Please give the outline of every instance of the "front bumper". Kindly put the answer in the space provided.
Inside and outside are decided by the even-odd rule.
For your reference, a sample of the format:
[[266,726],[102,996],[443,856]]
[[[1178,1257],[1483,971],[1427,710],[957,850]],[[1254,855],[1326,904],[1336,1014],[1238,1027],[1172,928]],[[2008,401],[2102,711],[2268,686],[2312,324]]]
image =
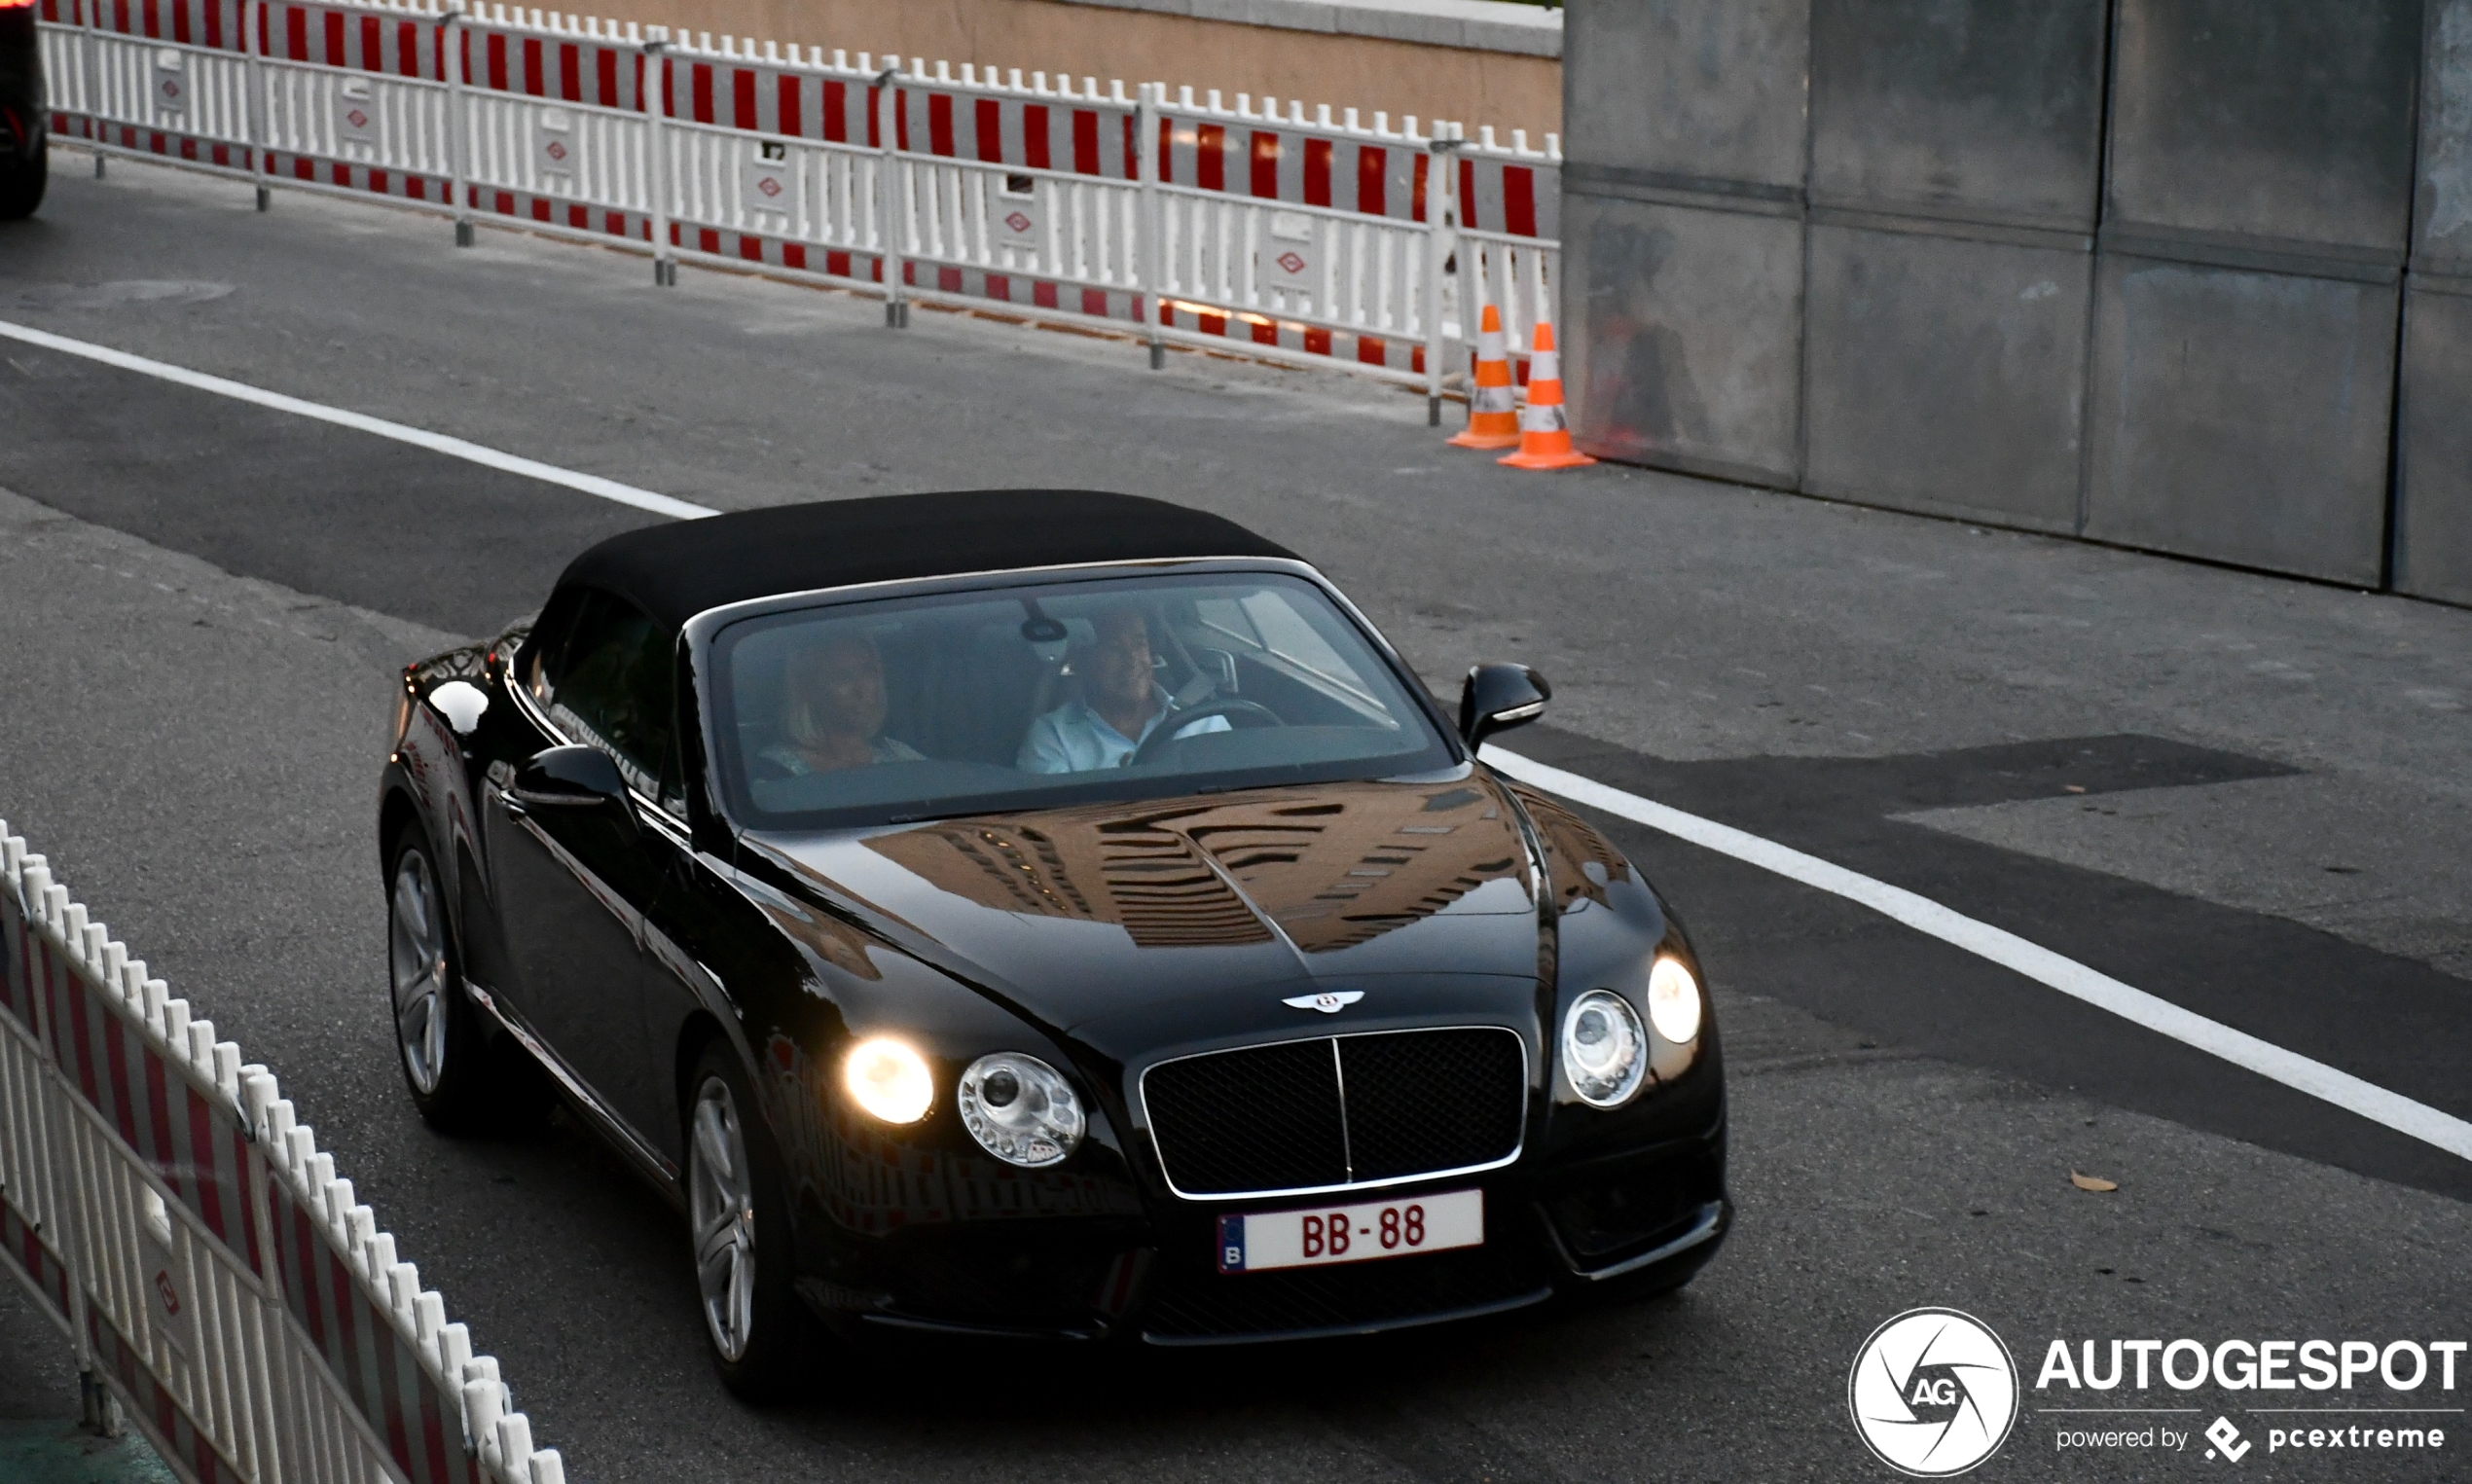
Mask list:
[[1476,1186],[1485,1192],[1487,1231],[1482,1247],[1349,1264],[1229,1275],[1216,1269],[1217,1219],[1230,1212],[1293,1210],[1297,1201],[1153,1203],[1147,1218],[942,1224],[897,1232],[837,1254],[830,1277],[810,1277],[799,1288],[812,1306],[836,1322],[959,1333],[1111,1340],[1168,1346],[1222,1345],[1362,1334],[1473,1318],[1585,1294],[1615,1280],[1662,1287],[1682,1281],[1717,1252],[1731,1221],[1726,1183],[1723,1113],[1703,1133],[1618,1155],[1387,1187],[1377,1197],[1396,1201]]

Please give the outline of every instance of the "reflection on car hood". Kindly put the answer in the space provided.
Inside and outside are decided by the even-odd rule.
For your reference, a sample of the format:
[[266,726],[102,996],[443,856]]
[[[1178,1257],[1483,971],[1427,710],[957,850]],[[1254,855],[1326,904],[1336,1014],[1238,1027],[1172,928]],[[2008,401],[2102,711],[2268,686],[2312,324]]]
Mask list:
[[1262,985],[1340,986],[1353,977],[1409,973],[1535,976],[1538,964],[1535,885],[1511,801],[1488,777],[1436,783],[1347,782],[952,819],[884,830],[763,839],[761,843],[825,890],[965,960],[970,972],[1061,1031],[1122,1011]]

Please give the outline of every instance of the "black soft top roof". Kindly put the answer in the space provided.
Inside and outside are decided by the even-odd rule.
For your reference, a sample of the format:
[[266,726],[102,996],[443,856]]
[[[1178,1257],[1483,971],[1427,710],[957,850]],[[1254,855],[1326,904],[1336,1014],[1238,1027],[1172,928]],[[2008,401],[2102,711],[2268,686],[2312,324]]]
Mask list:
[[1098,561],[1220,557],[1295,559],[1293,553],[1225,519],[1149,498],[1109,492],[1028,489],[921,493],[772,507],[641,528],[603,540],[572,560],[558,586],[590,586],[627,597],[673,632],[699,612],[732,602],[846,585]]

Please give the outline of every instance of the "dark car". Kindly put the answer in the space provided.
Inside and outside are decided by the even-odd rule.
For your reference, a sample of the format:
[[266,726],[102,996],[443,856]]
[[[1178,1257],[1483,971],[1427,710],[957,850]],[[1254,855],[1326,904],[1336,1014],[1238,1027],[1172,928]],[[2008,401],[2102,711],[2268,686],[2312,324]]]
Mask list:
[[1455,725],[1375,631],[1313,566],[1235,524],[1156,501],[1090,492],[979,491],[791,506],[633,531],[578,556],[531,625],[410,668],[380,801],[397,1036],[412,1096],[433,1124],[470,1129],[497,1116],[527,1052],[588,1121],[688,1215],[709,1330],[725,1380],[753,1394],[789,1382],[808,1312],[846,1334],[883,1327],[1192,1345],[1365,1332],[1509,1310],[1579,1290],[1675,1286],[1714,1255],[1728,1224],[1720,1048],[1690,945],[1640,872],[1583,820],[1472,760],[1479,740],[1544,710],[1545,682],[1514,665],[1472,671]]
[[43,199],[47,178],[48,133],[44,78],[39,52],[35,8],[31,0],[0,0],[0,220],[21,219],[32,214]]

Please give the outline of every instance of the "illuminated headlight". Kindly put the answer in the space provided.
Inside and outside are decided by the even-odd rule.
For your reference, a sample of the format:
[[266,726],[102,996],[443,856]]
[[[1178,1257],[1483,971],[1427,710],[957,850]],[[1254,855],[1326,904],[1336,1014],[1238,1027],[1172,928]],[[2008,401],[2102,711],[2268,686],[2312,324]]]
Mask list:
[[1087,1124],[1075,1094],[1065,1078],[1043,1062],[1022,1054],[1001,1052],[979,1058],[964,1072],[959,1084],[958,1104],[964,1125],[982,1147],[1005,1162],[1025,1168],[1038,1168],[1062,1162],[1077,1147]]
[[1698,987],[1689,969],[1677,958],[1658,958],[1652,972],[1649,990],[1649,1018],[1656,1032],[1666,1040],[1679,1045],[1693,1041],[1701,1026],[1701,1000]]
[[1609,991],[1593,990],[1578,997],[1566,1016],[1562,1032],[1563,1060],[1570,1081],[1582,1101],[1604,1109],[1618,1106],[1637,1093],[1646,1073],[1648,1063],[1645,1032],[1638,1015],[1627,1001]]
[[925,1060],[910,1045],[891,1037],[877,1037],[859,1043],[849,1054],[845,1064],[844,1086],[852,1100],[872,1116],[891,1124],[912,1124],[925,1116],[932,1103],[932,1078]]

